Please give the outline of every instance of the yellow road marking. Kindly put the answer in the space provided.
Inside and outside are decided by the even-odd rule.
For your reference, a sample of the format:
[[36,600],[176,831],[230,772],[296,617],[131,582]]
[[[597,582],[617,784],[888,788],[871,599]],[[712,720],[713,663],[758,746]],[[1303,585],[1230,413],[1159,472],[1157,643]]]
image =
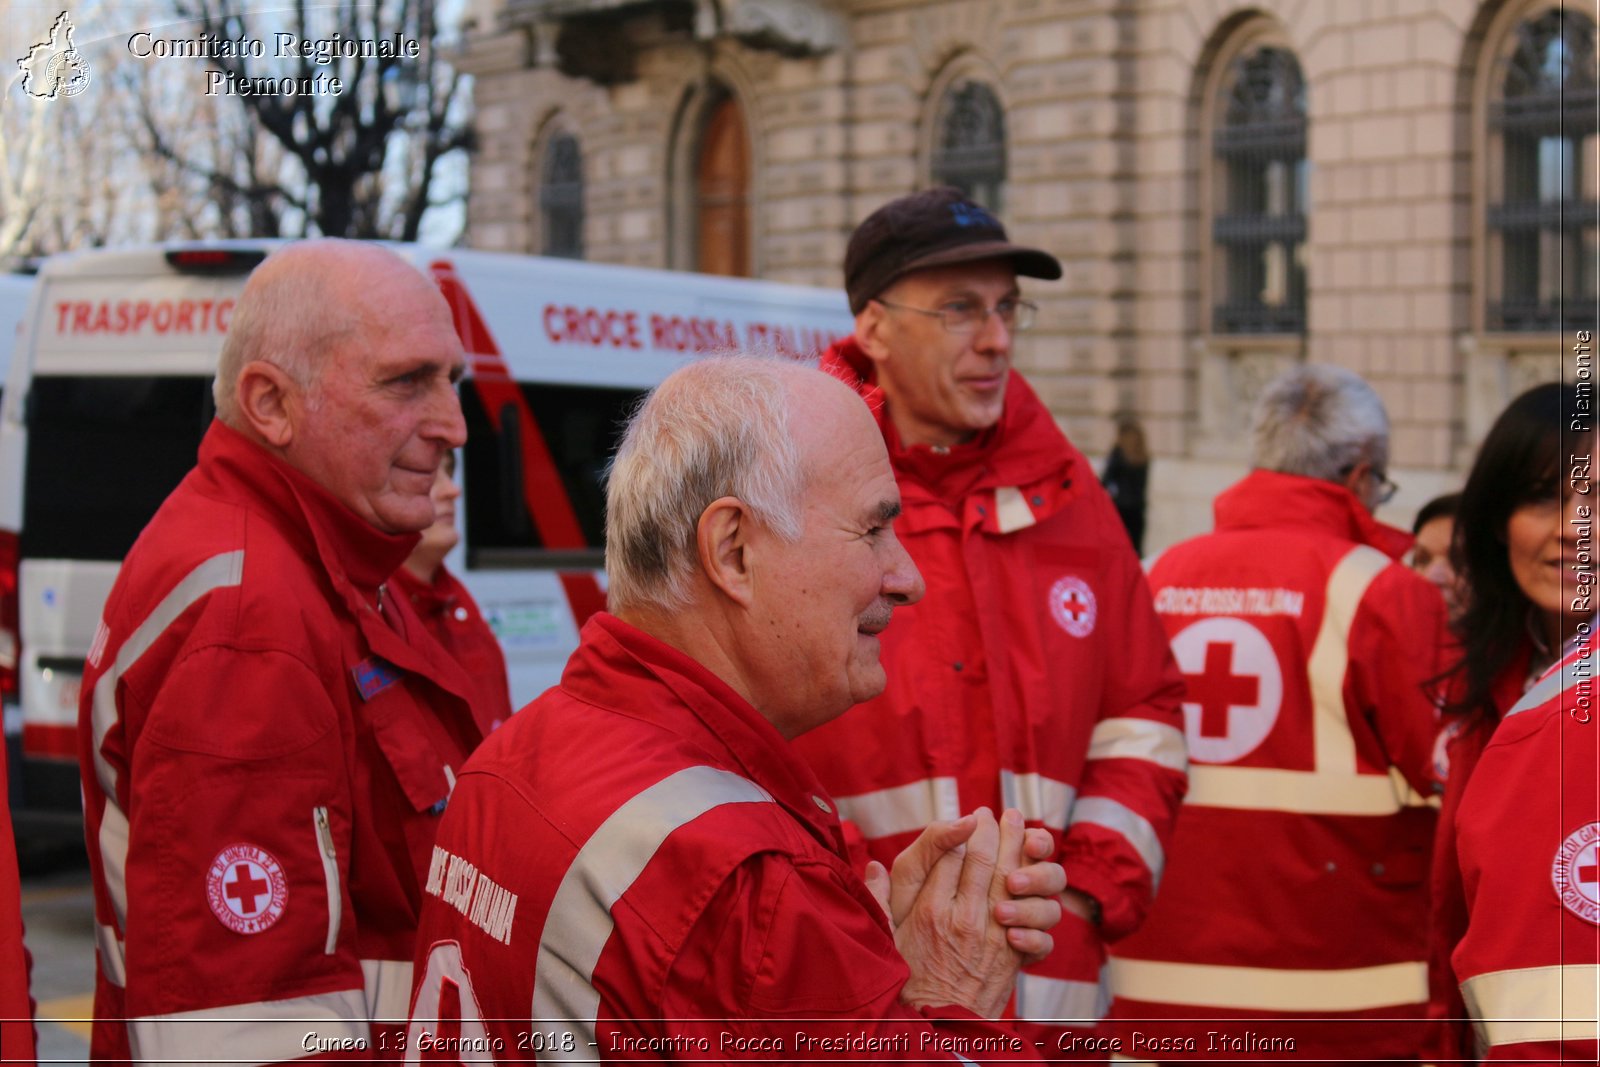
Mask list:
[[93,1019],[93,993],[65,997],[39,1003],[37,1008],[36,1021],[41,1024],[53,1023],[87,1040],[91,1035]]

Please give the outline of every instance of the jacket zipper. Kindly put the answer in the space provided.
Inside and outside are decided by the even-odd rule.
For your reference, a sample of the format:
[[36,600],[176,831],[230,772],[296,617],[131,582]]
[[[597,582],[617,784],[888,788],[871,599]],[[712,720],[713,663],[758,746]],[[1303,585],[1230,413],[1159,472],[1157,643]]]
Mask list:
[[315,830],[325,877],[328,902],[328,929],[324,954],[332,955],[336,949],[342,918],[342,895],[335,847],[327,807],[319,806],[313,809]]

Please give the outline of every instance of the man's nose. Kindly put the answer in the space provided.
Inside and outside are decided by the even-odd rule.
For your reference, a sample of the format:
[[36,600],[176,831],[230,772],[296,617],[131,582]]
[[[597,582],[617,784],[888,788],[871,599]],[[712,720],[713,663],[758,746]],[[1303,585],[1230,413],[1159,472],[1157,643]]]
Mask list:
[[986,314],[974,338],[974,347],[981,351],[994,352],[1001,354],[1009,353],[1012,341],[1012,332],[997,309],[991,308]]
[[467,433],[458,392],[454,384],[445,381],[434,388],[422,431],[423,436],[430,437],[453,450],[465,444]]
[[894,538],[891,548],[891,555],[884,572],[881,590],[884,596],[897,606],[913,604],[922,599],[926,589],[925,583],[916,565],[899,540]]

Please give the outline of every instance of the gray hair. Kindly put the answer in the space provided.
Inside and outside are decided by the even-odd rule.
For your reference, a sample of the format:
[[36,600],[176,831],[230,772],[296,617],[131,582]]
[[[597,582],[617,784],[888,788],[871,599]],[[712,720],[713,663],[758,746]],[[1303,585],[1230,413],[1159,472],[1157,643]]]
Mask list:
[[1388,465],[1389,422],[1382,400],[1363,378],[1347,369],[1323,364],[1305,364],[1292,368],[1269,383],[1258,400],[1252,417],[1253,461],[1256,468],[1339,482],[1360,462],[1368,462],[1382,472]]
[[690,583],[697,565],[696,534],[699,518],[712,502],[727,495],[741,500],[761,522],[786,541],[797,541],[802,531],[802,501],[807,474],[790,430],[790,407],[786,380],[802,367],[791,361],[754,354],[704,358],[679,369],[658,386],[634,412],[607,476],[606,565],[609,580],[608,603],[612,611],[647,605],[678,611],[690,604]]
[[308,392],[308,403],[315,407],[317,380],[325,363],[321,355],[360,326],[356,316],[330,295],[330,277],[326,259],[356,247],[357,242],[324,239],[298,242],[281,247],[255,268],[232,313],[212,389],[218,419],[237,426],[236,386],[244,365],[260,360],[279,367]]

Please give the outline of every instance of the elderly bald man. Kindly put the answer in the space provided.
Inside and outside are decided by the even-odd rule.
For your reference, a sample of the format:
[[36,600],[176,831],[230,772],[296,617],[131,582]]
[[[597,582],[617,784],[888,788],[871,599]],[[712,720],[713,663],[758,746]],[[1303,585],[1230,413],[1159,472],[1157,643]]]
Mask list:
[[454,386],[464,359],[443,298],[420,272],[378,246],[330,240],[287,245],[256,268],[239,299],[215,382],[217,417],[202,442],[197,465],[155,514],[120,570],[89,657],[80,706],[81,757],[99,937],[93,1056],[97,1059],[280,1061],[339,1046],[360,1056],[387,1039],[369,1020],[405,1017],[416,918],[434,832],[456,771],[482,737],[468,704],[471,681],[429,637],[404,597],[387,595],[386,581],[435,517],[430,491],[441,460],[466,438]]

